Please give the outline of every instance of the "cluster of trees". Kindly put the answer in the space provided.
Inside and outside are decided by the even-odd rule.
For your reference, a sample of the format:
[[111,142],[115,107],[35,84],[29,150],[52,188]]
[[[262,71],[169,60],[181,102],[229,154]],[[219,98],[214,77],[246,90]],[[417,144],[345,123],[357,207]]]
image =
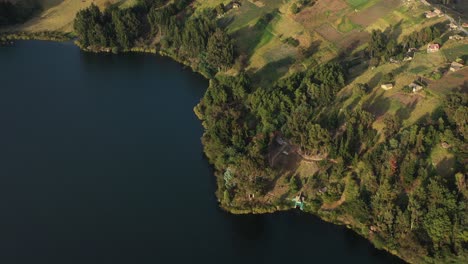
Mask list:
[[333,116],[325,116],[318,118],[314,115],[315,111],[331,106],[336,93],[344,86],[345,77],[341,66],[336,63],[329,63],[324,65],[317,66],[306,72],[295,74],[279,82],[272,87],[252,89],[252,85],[246,74],[242,73],[236,77],[219,77],[211,82],[205,96],[195,110],[202,121],[206,131],[203,137],[206,155],[218,170],[222,170],[229,167],[236,176],[234,180],[238,192],[262,194],[268,189],[275,174],[269,166],[266,156],[272,133],[276,131],[280,131],[289,138],[307,155],[326,155],[332,151],[333,145],[332,139],[326,129],[333,121]]
[[440,4],[447,5],[451,5],[459,2],[463,2],[460,0],[433,0],[430,2],[434,2]]
[[220,27],[216,24],[215,11],[211,10],[195,15],[191,14],[190,0],[180,0],[169,3],[165,0],[153,1],[141,0],[134,8],[122,9],[115,5],[111,5],[102,13],[95,4],[79,12],[76,17],[74,24],[75,31],[78,35],[80,44],[86,47],[109,47],[125,50],[134,47],[137,40],[145,41],[150,43],[156,36],[160,37],[161,48],[182,60],[189,61],[196,61],[200,71],[211,74],[230,67],[234,60],[234,47],[230,36]]
[[300,12],[303,8],[309,5],[311,5],[315,4],[316,1],[314,0],[299,0],[295,2],[290,6],[290,9],[291,13],[296,14]]
[[380,30],[373,30],[371,33],[371,37],[369,41],[367,50],[368,54],[371,59],[370,64],[374,66],[379,64],[380,61],[387,61],[391,58],[394,57],[401,60],[407,52],[408,49],[413,48],[417,49],[428,43],[433,41],[439,38],[441,34],[439,29],[435,26],[424,28],[424,29],[418,32],[414,32],[404,37],[401,43],[399,43],[393,38],[389,38],[388,35]]
[[196,59],[200,61],[199,67],[206,72],[215,72],[221,69],[226,69],[232,65],[234,58],[234,47],[230,36],[220,27],[216,24],[216,12],[213,10],[209,10],[198,15],[186,19],[184,23],[180,23],[177,15],[181,10],[174,3],[164,8],[160,9],[153,8],[149,11],[148,18],[152,32],[155,33],[160,32],[162,39],[161,41],[162,47],[170,50],[179,57],[183,59]]
[[[329,217],[347,216],[353,218],[361,228],[357,230],[371,239],[377,247],[396,251],[407,260],[414,262],[446,262],[463,263],[468,257],[466,250],[468,239],[466,226],[468,217],[467,203],[468,199],[467,176],[468,141],[466,137],[468,114],[467,110],[468,100],[467,94],[458,92],[448,95],[442,111],[438,110],[429,117],[409,127],[402,129],[401,121],[396,115],[387,115],[384,119],[384,132],[381,136],[372,127],[375,118],[369,113],[359,108],[352,110],[344,110],[338,116],[335,133],[331,126],[323,126],[332,137],[329,156],[337,163],[320,163],[322,167],[321,171],[306,179],[310,190],[327,190],[322,193],[310,193],[308,204],[317,211],[323,203],[337,201],[345,192],[346,202],[333,212],[327,212]],[[445,161],[440,164],[434,164],[432,153],[445,147],[453,156],[453,160]],[[378,140],[383,135],[384,140]]]
[[249,110],[250,104],[247,103],[252,92],[251,87],[251,82],[245,72],[236,77],[226,76],[220,76],[210,81],[210,85],[204,97],[194,110],[201,120],[205,130],[202,140],[204,147],[205,154],[218,171],[223,171],[229,167],[234,176],[232,180],[233,182],[228,189],[224,188],[223,178],[219,177],[218,192],[223,193],[226,189],[233,198],[236,192],[251,193],[259,194],[264,192],[273,176],[272,172],[268,167],[265,157],[270,139],[267,133],[263,133],[255,128],[257,122],[254,114]]
[[401,44],[403,48],[404,49],[415,48],[419,48],[433,41],[440,42],[440,41],[441,40],[437,41],[441,35],[441,33],[438,27],[436,26],[430,26],[432,27],[427,27],[418,32],[414,32],[404,37],[402,42]]
[[[308,193],[308,205],[317,211],[323,203],[336,201],[346,192],[346,202],[328,215],[346,215],[362,226],[362,235],[371,236],[375,246],[397,251],[401,255],[418,263],[425,256],[433,261],[459,260],[466,256],[468,213],[466,205],[468,194],[466,183],[467,166],[464,161],[468,158],[467,144],[468,96],[464,93],[453,93],[448,96],[443,108],[417,124],[404,128],[397,115],[386,115],[383,121],[385,127],[381,136],[372,126],[375,120],[372,114],[363,109],[341,109],[341,102],[336,99],[336,93],[344,86],[345,76],[339,63],[328,63],[280,80],[271,87],[254,89],[246,73],[236,77],[220,77],[212,81],[206,95],[195,109],[206,130],[203,139],[206,155],[219,172],[229,168],[232,173],[231,185],[226,187],[223,178],[219,178],[220,197],[227,197],[223,201],[231,206],[243,206],[236,197],[246,197],[250,194],[261,195],[269,191],[276,176],[281,173],[272,167],[268,159],[268,151],[275,134],[279,132],[306,155],[316,155],[326,160],[318,163],[321,168],[319,172],[304,180],[292,174],[287,183],[294,194],[307,185],[308,190],[323,190]],[[431,152],[445,144],[454,155],[454,169],[445,171],[433,163]],[[358,93],[367,93],[368,87],[362,83],[354,90]]]
[[0,0],[0,27],[14,24],[23,23],[28,19],[36,12],[41,8],[39,2],[36,0],[28,0],[18,1],[14,3],[8,1]]
[[[386,123],[387,129],[385,142],[380,144],[372,151],[364,155],[360,165],[366,170],[356,175],[359,179],[363,188],[361,195],[364,200],[369,200],[368,209],[371,216],[368,223],[375,226],[381,243],[392,249],[401,249],[403,254],[423,256],[427,255],[442,259],[453,255],[464,256],[468,240],[466,226],[467,213],[466,206],[466,187],[464,183],[466,175],[466,139],[460,126],[466,125],[466,115],[463,122],[452,115],[453,111],[463,112],[467,103],[460,98],[467,98],[466,94],[454,93],[449,96],[443,112],[433,119],[410,127],[400,131],[398,121],[390,117]],[[446,171],[441,175],[442,168],[438,169],[434,167],[431,155],[434,148],[440,148],[441,143],[459,145],[450,149],[455,155],[455,172]]]
[[132,47],[135,41],[140,35],[142,31],[142,23],[141,18],[137,16],[135,9],[126,9],[122,10],[115,6],[110,6],[102,13],[99,8],[93,4],[88,8],[77,13],[74,23],[74,28],[79,38],[80,44],[85,47],[93,46],[98,47],[113,47],[125,49]]

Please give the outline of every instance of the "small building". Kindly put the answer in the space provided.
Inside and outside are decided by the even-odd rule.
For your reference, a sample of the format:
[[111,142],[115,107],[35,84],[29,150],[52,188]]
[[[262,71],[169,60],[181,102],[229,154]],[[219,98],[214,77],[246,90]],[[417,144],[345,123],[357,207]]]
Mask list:
[[410,84],[409,83],[409,87],[412,89],[413,93],[415,93],[421,91],[423,88],[424,87],[414,82]]
[[464,66],[464,65],[455,61],[451,63],[450,67],[450,71],[455,72],[463,68]]
[[444,16],[444,14],[441,10],[437,8],[432,11],[426,11],[425,14],[426,18],[429,18],[440,17]]
[[387,84],[383,84],[382,83],[381,88],[385,90],[389,90],[393,88],[394,87],[392,83],[385,83]]
[[390,58],[389,62],[390,60],[390,63],[399,63],[399,61],[394,58]]
[[458,25],[452,22],[449,24],[449,28],[452,30],[457,30],[459,28]]
[[462,36],[457,34],[455,35],[449,36],[449,39],[452,40],[462,40],[465,38]]
[[467,28],[468,28],[468,22],[464,22],[462,25],[462,27]]
[[441,17],[445,14],[439,9],[435,8],[433,12],[438,16]]
[[425,17],[428,18],[433,18],[437,16],[437,14],[435,12],[431,11],[426,11],[425,13]]
[[432,43],[434,44],[429,44],[427,48],[427,52],[430,53],[438,52],[440,49],[440,45],[436,43]]
[[298,195],[293,199],[292,199],[294,203],[294,208],[299,208],[301,210],[305,209],[304,208],[305,199],[303,198],[305,198],[302,194],[302,193]]
[[413,58],[414,57],[410,55],[406,55],[403,60],[404,61],[411,61]]
[[232,3],[231,1],[231,5],[233,9],[237,9],[241,7],[241,3],[237,1],[233,1]]

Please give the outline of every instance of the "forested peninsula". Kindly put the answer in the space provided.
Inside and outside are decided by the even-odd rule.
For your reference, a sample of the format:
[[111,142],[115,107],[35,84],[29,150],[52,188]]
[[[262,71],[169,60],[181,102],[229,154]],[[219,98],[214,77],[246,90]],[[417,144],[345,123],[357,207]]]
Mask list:
[[[300,208],[333,223],[345,225],[371,241],[377,248],[386,250],[410,263],[468,263],[468,213],[467,202],[468,118],[467,71],[463,67],[468,57],[468,44],[462,32],[446,29],[449,21],[441,16],[431,21],[425,17],[435,9],[418,1],[341,1],[301,0],[279,1],[246,1],[139,0],[125,8],[119,3],[98,6],[93,4],[77,13],[73,23],[77,44],[85,51],[118,53],[132,51],[159,52],[187,65],[210,80],[206,93],[194,110],[204,127],[202,140],[206,156],[214,168],[218,186],[216,193],[221,207],[232,213],[263,213]],[[376,5],[389,11],[369,22],[366,12]],[[392,14],[398,14],[403,19],[387,24],[379,19],[393,20]]]

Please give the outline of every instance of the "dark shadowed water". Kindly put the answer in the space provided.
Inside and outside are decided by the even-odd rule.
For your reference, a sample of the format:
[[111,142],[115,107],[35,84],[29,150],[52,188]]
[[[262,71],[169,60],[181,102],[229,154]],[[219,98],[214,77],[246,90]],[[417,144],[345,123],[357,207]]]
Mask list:
[[203,155],[200,140],[202,129],[192,110],[203,94],[208,84],[204,79],[168,59],[147,55],[100,55],[83,53],[70,43],[55,43],[31,41],[0,49],[0,263],[101,263],[224,263],[398,263],[397,259],[384,252],[376,250],[365,240],[344,228],[325,223],[312,216],[294,212],[255,216],[234,216],[219,210],[214,194],[215,184],[211,169]]

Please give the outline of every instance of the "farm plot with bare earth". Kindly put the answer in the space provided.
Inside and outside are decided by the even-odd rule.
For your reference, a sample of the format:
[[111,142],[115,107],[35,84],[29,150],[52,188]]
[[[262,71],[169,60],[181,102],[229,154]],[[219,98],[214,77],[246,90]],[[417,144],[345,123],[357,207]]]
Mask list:
[[444,94],[446,94],[452,91],[456,88],[462,88],[466,91],[468,88],[468,67],[466,67],[461,70],[457,71],[458,72],[449,73],[446,75],[441,79],[433,82],[429,85],[428,89],[437,93]]
[[339,43],[342,39],[344,35],[338,31],[328,23],[325,23],[315,29],[315,31],[319,34],[325,39],[335,44]]
[[325,22],[332,22],[336,20],[343,15],[349,8],[345,1],[341,0],[329,0],[327,1],[318,1],[312,6],[304,8],[301,12],[295,15],[295,20],[304,26],[307,30],[312,30]]

